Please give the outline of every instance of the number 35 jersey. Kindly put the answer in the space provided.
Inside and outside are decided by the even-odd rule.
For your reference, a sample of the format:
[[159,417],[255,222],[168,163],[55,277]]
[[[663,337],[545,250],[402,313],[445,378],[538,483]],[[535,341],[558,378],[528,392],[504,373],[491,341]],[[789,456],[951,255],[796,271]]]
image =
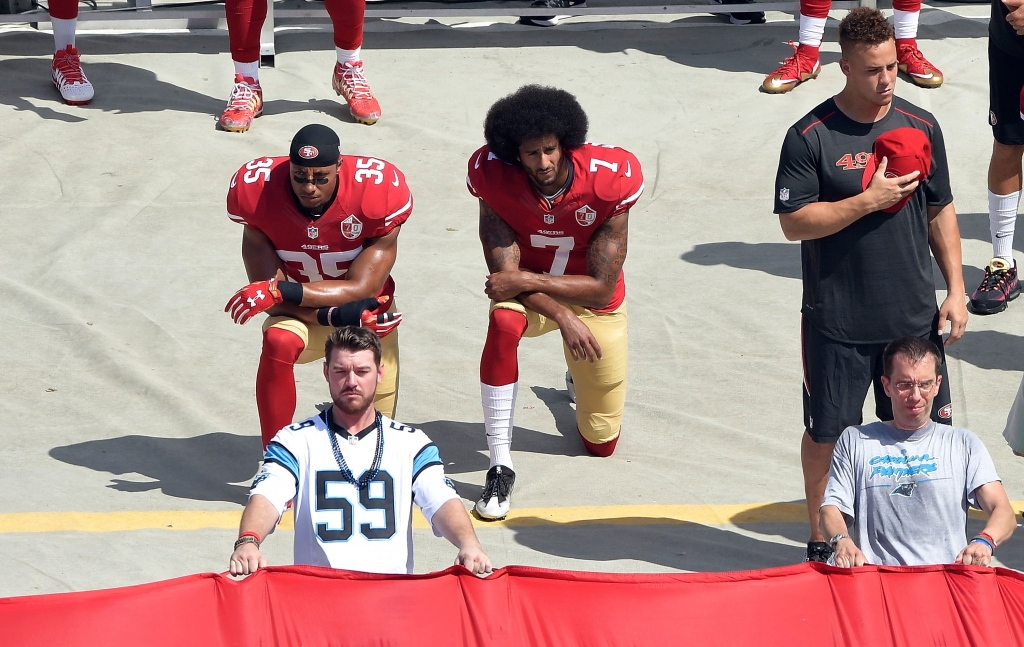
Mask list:
[[[379,159],[343,155],[338,174],[338,187],[335,200],[322,216],[314,220],[299,211],[290,183],[289,157],[268,157],[251,161],[238,170],[231,180],[227,200],[227,211],[232,220],[260,231],[271,240],[289,278],[300,283],[343,278],[352,262],[364,248],[367,240],[384,236],[407,220],[412,213],[413,199],[404,176],[394,165]],[[381,291],[382,295],[393,296],[394,282],[390,276]]]
[[[267,446],[263,466],[250,489],[250,496],[261,495],[268,498],[281,515],[290,501],[294,501],[294,563],[378,573],[411,573],[413,568],[411,505],[416,502],[429,522],[440,507],[458,496],[445,475],[438,450],[425,433],[382,416],[383,446],[380,469],[366,488],[359,489],[343,477],[330,440],[331,431],[325,420],[329,411],[283,428]],[[377,446],[378,429],[374,426],[350,438],[336,434],[337,445],[348,468],[357,480],[372,467]]]
[[[520,269],[559,276],[588,274],[587,249],[594,234],[608,218],[626,213],[641,196],[644,186],[640,163],[632,153],[620,148],[589,143],[564,153],[572,165],[573,177],[570,188],[551,205],[534,188],[522,166],[503,163],[485,145],[471,156],[468,167],[467,184],[471,194],[487,203],[515,232],[521,254]],[[612,300],[601,312],[613,311],[620,306],[625,296],[624,278],[620,273]]]

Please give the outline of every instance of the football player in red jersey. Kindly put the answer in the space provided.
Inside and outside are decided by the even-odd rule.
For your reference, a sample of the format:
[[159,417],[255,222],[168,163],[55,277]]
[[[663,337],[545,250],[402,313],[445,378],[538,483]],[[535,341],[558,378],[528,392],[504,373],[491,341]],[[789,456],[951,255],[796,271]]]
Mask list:
[[249,162],[232,176],[227,202],[229,218],[244,225],[242,256],[250,284],[237,291],[225,309],[239,325],[264,310],[271,316],[264,322],[263,348],[256,380],[256,396],[264,448],[281,427],[291,424],[297,402],[293,365],[323,359],[325,339],[336,326],[360,324],[371,328],[381,337],[385,378],[378,388],[374,406],[388,418],[395,414],[399,374],[397,326],[402,319],[394,304],[394,281],[389,274],[396,260],[399,230],[412,212],[413,200],[403,174],[391,164],[378,158],[341,155],[339,137],[328,127],[313,123],[299,130],[292,140],[289,157],[265,157]]
[[587,450],[595,456],[610,456],[619,436],[626,389],[627,347],[625,288],[621,268],[626,256],[628,211],[644,191],[641,167],[636,157],[621,148],[584,143],[589,121],[574,96],[560,89],[529,85],[493,104],[485,118],[485,145],[470,157],[467,187],[480,203],[479,232],[489,270],[484,290],[491,299],[488,332],[481,360],[481,393],[490,460],[484,491],[475,508],[479,517],[498,520],[507,514],[515,478],[510,449],[518,376],[517,348],[521,339],[559,330],[563,338],[569,391],[577,406],[577,429]]

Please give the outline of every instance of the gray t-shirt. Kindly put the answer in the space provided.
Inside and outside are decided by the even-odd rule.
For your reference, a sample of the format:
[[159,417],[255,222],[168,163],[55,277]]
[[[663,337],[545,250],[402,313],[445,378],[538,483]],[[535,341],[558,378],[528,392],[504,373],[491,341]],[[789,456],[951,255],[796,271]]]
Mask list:
[[974,432],[933,422],[909,435],[881,421],[865,425],[847,427],[836,444],[823,504],[836,506],[847,518],[851,536],[870,564],[887,565],[951,564],[966,544],[967,506],[978,507],[974,491],[984,484],[1000,480],[987,450]]

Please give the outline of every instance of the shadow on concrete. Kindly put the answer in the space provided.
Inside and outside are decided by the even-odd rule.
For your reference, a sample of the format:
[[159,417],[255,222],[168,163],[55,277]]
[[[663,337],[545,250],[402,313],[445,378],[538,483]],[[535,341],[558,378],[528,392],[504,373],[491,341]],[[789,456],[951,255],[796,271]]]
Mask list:
[[[958,218],[961,239],[971,239],[991,243],[991,237],[988,213],[959,213]],[[1024,252],[1024,231],[1014,232],[1013,250]],[[1016,223],[1018,227],[1024,227],[1020,224],[1024,219],[1018,218]],[[987,264],[987,259],[979,259]]]
[[[554,418],[557,431],[566,439],[578,439],[576,416],[576,412],[569,397],[567,390],[535,386],[530,388],[534,393],[547,407]],[[577,443],[582,448],[582,440]]]
[[968,328],[963,337],[952,346],[947,348],[946,352],[956,358],[983,369],[993,369],[1009,371],[1018,371],[1022,368],[1020,357],[1024,357],[1024,337],[1014,335],[999,331],[989,330],[979,330],[971,331],[969,322]]
[[781,278],[801,279],[801,266],[800,243],[750,243],[729,241],[706,243],[695,245],[691,250],[680,255],[680,259],[693,264],[708,266],[724,265],[741,269],[761,271]]
[[124,492],[143,492],[159,489],[167,496],[204,501],[222,501],[244,505],[247,499],[249,484],[237,485],[254,477],[262,456],[259,436],[241,436],[222,431],[189,438],[166,438],[136,435],[80,443],[52,448],[48,455],[62,462],[116,475],[139,474],[154,480],[148,482],[116,479],[107,487]]
[[614,523],[602,523],[593,521],[553,524],[541,519],[517,518],[514,528],[516,542],[537,551],[567,558],[599,561],[638,560],[670,568],[692,571],[724,571],[757,569],[781,566],[801,562],[803,555],[803,548],[752,538],[735,532],[693,523],[681,523],[673,519],[637,518],[616,519]]
[[[485,471],[489,468],[485,430],[483,423],[472,423],[442,420],[437,420],[414,425],[424,431],[437,446],[445,465],[445,470],[449,475]],[[560,435],[548,434],[515,426],[511,437],[515,451],[564,456],[579,456],[586,455],[585,449],[575,433],[567,438]]]
[[[72,122],[86,121],[93,110],[121,114],[172,111],[211,115],[211,129],[225,107],[230,86],[226,84],[224,97],[212,97],[160,81],[153,72],[121,63],[85,63],[85,72],[96,89],[96,97],[90,104],[72,108],[65,106],[50,79],[50,64],[47,59],[21,58],[0,61],[0,77],[5,78],[0,88],[0,104],[7,104],[19,111],[30,111],[45,119]],[[346,106],[335,101],[311,99],[307,101],[279,99],[264,102],[264,113],[270,115],[307,111],[321,112],[342,121],[355,123]],[[50,102],[64,110],[74,110],[72,115],[37,103]]]

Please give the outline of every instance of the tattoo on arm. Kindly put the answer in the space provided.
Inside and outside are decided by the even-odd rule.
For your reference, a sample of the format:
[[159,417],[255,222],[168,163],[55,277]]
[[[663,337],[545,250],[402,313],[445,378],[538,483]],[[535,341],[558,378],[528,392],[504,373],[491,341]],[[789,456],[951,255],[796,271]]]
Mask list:
[[597,231],[589,244],[587,252],[587,259],[588,273],[594,278],[611,287],[617,283],[627,252],[627,221],[628,211],[618,216],[608,219]]
[[509,269],[517,269],[520,261],[520,252],[514,231],[491,207],[481,200],[480,205],[479,234],[488,268],[491,273]]

